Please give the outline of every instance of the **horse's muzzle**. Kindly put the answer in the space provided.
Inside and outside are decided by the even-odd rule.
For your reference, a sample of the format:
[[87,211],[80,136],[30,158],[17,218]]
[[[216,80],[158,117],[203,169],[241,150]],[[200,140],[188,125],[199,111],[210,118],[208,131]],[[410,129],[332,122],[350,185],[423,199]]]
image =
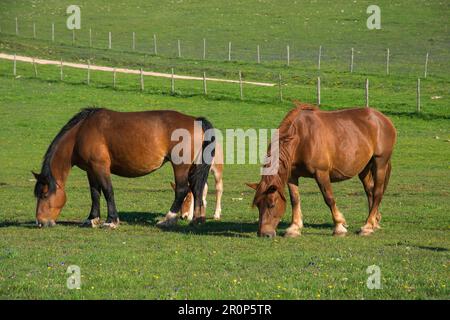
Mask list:
[[264,231],[262,232],[258,232],[258,235],[259,237],[272,238],[276,236],[276,231]]

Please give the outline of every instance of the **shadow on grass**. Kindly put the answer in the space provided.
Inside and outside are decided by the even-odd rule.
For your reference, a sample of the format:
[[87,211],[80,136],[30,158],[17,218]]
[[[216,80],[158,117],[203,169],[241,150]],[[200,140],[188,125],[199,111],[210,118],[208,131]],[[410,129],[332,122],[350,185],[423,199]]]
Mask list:
[[[38,228],[35,221],[34,220],[32,221],[1,221],[0,224],[0,228],[17,227],[27,228],[31,229]],[[57,225],[68,226],[81,226],[81,222],[75,221],[59,221],[58,220]]]
[[404,243],[397,243],[395,244],[390,244],[387,246],[401,246],[414,248],[418,249],[431,251],[438,252],[446,252],[450,251],[450,249],[442,247],[427,246],[410,244]]
[[[220,221],[216,221],[211,217],[207,217],[205,225],[193,226],[187,222],[181,221],[173,227],[161,229],[165,232],[174,232],[187,234],[204,235],[212,235],[230,237],[249,237],[252,235],[257,233],[258,227],[258,222]],[[155,226],[159,220],[165,216],[161,213],[127,212],[120,212],[119,216],[122,222],[125,222],[129,225],[148,225]],[[332,229],[335,225],[328,223],[315,224],[307,223],[305,225],[306,228],[321,229]],[[282,221],[278,226],[278,230],[282,230],[279,235],[284,235],[285,230],[290,224]]]
[[[185,234],[218,236],[229,237],[243,237],[247,238],[252,237],[257,233],[258,227],[258,222],[220,221],[216,221],[211,217],[207,217],[206,224],[194,226],[185,221],[180,220],[178,224],[172,227],[160,229],[165,232],[172,232]],[[146,212],[119,212],[119,217],[121,222],[127,225],[150,226],[155,227],[157,222],[164,217],[164,213]],[[17,227],[32,229],[37,228],[35,221],[1,221],[0,228]],[[82,227],[82,221],[58,221],[56,226]],[[334,226],[329,223],[314,224],[306,223],[305,228],[322,229],[329,229]],[[282,236],[290,223],[282,222],[278,225],[279,234]]]
[[[180,220],[177,225],[167,228],[160,229],[165,232],[173,232],[186,234],[203,235],[212,235],[228,237],[250,237],[250,234],[256,234],[258,223],[242,222],[216,221],[207,216],[207,220],[205,224],[195,226],[191,225],[187,222]],[[160,213],[146,212],[120,212],[119,215],[121,222],[125,222],[129,225],[140,225],[155,226],[158,221],[164,217],[164,214]]]

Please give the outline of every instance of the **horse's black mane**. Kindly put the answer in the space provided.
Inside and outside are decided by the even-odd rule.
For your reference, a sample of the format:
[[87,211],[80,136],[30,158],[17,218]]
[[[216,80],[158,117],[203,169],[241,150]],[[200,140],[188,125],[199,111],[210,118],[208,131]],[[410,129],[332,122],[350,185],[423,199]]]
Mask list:
[[54,177],[51,171],[51,161],[56,150],[57,145],[60,140],[64,135],[66,133],[81,121],[89,117],[93,114],[102,109],[103,108],[95,108],[85,108],[71,118],[62,128],[53,140],[49,146],[46,152],[43,160],[41,172],[38,176],[34,191],[34,195],[38,198],[42,198],[44,186],[48,186],[48,194],[54,193],[56,189],[56,182]]

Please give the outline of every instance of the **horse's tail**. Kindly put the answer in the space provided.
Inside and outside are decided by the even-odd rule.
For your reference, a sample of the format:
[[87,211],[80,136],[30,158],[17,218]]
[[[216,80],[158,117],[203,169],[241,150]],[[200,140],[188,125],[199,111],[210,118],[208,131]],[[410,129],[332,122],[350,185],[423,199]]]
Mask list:
[[390,159],[387,165],[386,173],[384,182],[383,193],[386,192],[386,191],[389,181],[391,173],[392,165],[391,166],[391,161]]
[[194,162],[189,172],[188,179],[191,190],[196,198],[197,195],[202,195],[208,176],[215,153],[215,144],[216,144],[213,125],[205,118],[201,117],[196,119],[196,121],[200,121],[202,126],[203,136],[202,148],[200,158],[200,163]]

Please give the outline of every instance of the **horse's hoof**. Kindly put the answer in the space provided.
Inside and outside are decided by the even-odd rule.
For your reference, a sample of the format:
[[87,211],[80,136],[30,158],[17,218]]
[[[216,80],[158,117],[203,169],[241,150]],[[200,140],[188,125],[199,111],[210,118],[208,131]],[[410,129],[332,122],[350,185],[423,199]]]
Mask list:
[[214,220],[216,220],[217,221],[221,219],[221,215],[219,214],[214,214],[214,218],[213,216]]
[[166,228],[174,226],[177,222],[177,219],[168,219],[164,218],[164,219],[158,222],[157,222],[156,226],[160,228]]
[[368,236],[374,233],[374,229],[369,228],[365,228],[363,226],[359,232],[359,235],[362,236]]
[[189,213],[183,213],[181,216],[182,219],[184,220],[188,220],[189,218]]
[[191,220],[191,225],[197,225],[204,224],[206,222],[206,218],[204,217],[200,217],[196,218],[193,218],[192,222]]
[[340,237],[346,236],[347,232],[347,231],[346,227],[342,224],[337,224],[333,232],[333,236]]
[[290,228],[286,229],[286,234],[285,232],[284,237],[289,238],[293,238],[297,237],[301,235],[300,229],[298,228],[294,228],[288,227]]
[[116,229],[119,225],[119,221],[115,222],[106,222],[102,224],[102,228]]
[[97,228],[101,226],[100,218],[95,218],[93,219],[87,219],[83,222],[81,226],[83,227],[92,228]]

